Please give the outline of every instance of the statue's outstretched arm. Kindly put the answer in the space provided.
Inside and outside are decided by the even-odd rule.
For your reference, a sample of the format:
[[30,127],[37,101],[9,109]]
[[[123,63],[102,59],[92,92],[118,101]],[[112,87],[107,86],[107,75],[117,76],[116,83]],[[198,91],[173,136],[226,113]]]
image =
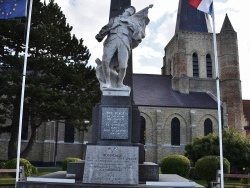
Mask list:
[[95,37],[99,43],[100,42],[101,42],[106,35],[108,34],[111,29],[113,29],[113,27],[112,27],[114,19],[112,17],[111,19],[107,25],[103,26],[101,30],[99,32]]

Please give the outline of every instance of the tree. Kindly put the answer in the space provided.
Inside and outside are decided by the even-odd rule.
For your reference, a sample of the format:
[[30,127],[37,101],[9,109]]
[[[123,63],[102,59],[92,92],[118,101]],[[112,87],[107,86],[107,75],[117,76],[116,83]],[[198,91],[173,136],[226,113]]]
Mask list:
[[[37,128],[45,121],[49,119],[54,120],[67,120],[77,128],[86,132],[87,128],[84,122],[86,119],[90,120],[92,115],[92,106],[98,101],[100,96],[99,85],[95,75],[95,69],[87,65],[90,54],[82,39],[78,40],[71,32],[72,28],[66,23],[66,19],[59,6],[52,0],[48,4],[38,1],[34,1],[33,7],[28,60],[24,104],[24,115],[28,120],[31,127],[31,136],[26,148],[21,152],[21,157],[25,158],[28,154],[35,140]],[[8,159],[16,158],[17,139],[19,123],[20,103],[23,66],[23,54],[25,47],[23,36],[25,36],[25,19],[13,19],[9,20],[0,21],[0,64],[1,62],[0,87],[0,133],[10,133],[10,139],[8,149]]]
[[[227,158],[229,161],[231,165],[231,170],[235,172],[240,172],[244,168],[245,168],[249,167],[250,163],[250,144],[249,139],[248,139],[244,137],[239,133],[235,131],[231,130],[224,130],[222,135],[223,149],[223,157]],[[199,159],[206,156],[211,155],[215,155],[219,156],[220,155],[219,150],[219,139],[218,135],[214,134],[209,134],[209,135],[202,137],[196,137],[191,144],[186,145],[185,150],[186,151],[185,155],[194,163]]]

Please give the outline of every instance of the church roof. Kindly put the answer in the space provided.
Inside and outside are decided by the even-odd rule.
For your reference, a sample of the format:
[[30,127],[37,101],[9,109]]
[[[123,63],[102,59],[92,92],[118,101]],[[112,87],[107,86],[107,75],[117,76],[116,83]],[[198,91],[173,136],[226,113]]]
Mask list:
[[190,108],[196,108],[215,109],[217,108],[217,104],[207,93],[203,92],[191,92],[188,94],[181,94],[180,92],[172,90],[171,82],[172,76],[166,75],[162,75],[140,74],[133,74],[133,89],[134,101],[136,105],[143,106],[156,106],[167,107]]
[[179,0],[179,4],[178,9],[176,26],[175,31],[175,33],[179,32],[179,30],[185,30],[193,32],[212,32],[210,22],[207,15],[204,13],[196,9],[190,5],[188,0]]

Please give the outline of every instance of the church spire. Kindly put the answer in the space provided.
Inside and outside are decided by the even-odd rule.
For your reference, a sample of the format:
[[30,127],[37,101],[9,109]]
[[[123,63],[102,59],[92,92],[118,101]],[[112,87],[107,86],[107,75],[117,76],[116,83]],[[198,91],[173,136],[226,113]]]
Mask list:
[[177,18],[175,33],[176,33],[180,30],[184,30],[196,32],[212,32],[209,20],[206,14],[196,9],[190,5],[189,4],[188,0],[179,0],[179,2]]
[[227,13],[226,15],[221,29],[221,32],[226,31],[234,31],[234,29],[229,19]]

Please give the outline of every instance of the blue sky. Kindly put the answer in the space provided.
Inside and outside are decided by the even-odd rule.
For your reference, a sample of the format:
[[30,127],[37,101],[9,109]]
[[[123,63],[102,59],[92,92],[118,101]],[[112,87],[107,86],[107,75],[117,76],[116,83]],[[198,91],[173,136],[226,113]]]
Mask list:
[[[150,22],[146,30],[146,37],[138,47],[133,50],[133,67],[134,73],[155,74],[160,74],[161,70],[164,53],[164,48],[174,35],[177,12],[178,4],[179,0],[131,0],[131,4],[138,10],[141,10],[150,4],[154,4],[153,8],[149,10],[149,14]],[[67,18],[67,22],[73,27],[73,33],[79,38],[84,38],[84,44],[89,48],[91,55],[89,62],[89,65],[95,66],[95,58],[102,58],[102,43],[98,43],[95,39],[95,36],[99,31],[108,21],[109,16],[110,0],[54,0],[62,9]],[[250,80],[249,72],[250,68],[250,62],[248,56],[250,52],[250,43],[249,26],[245,25],[249,23],[248,19],[250,15],[250,0],[214,0],[216,32],[219,32],[222,26],[226,14],[226,12],[238,36],[240,69],[242,84],[242,93],[243,99],[250,99],[250,90],[248,89]],[[248,22],[244,25],[244,20]]]

